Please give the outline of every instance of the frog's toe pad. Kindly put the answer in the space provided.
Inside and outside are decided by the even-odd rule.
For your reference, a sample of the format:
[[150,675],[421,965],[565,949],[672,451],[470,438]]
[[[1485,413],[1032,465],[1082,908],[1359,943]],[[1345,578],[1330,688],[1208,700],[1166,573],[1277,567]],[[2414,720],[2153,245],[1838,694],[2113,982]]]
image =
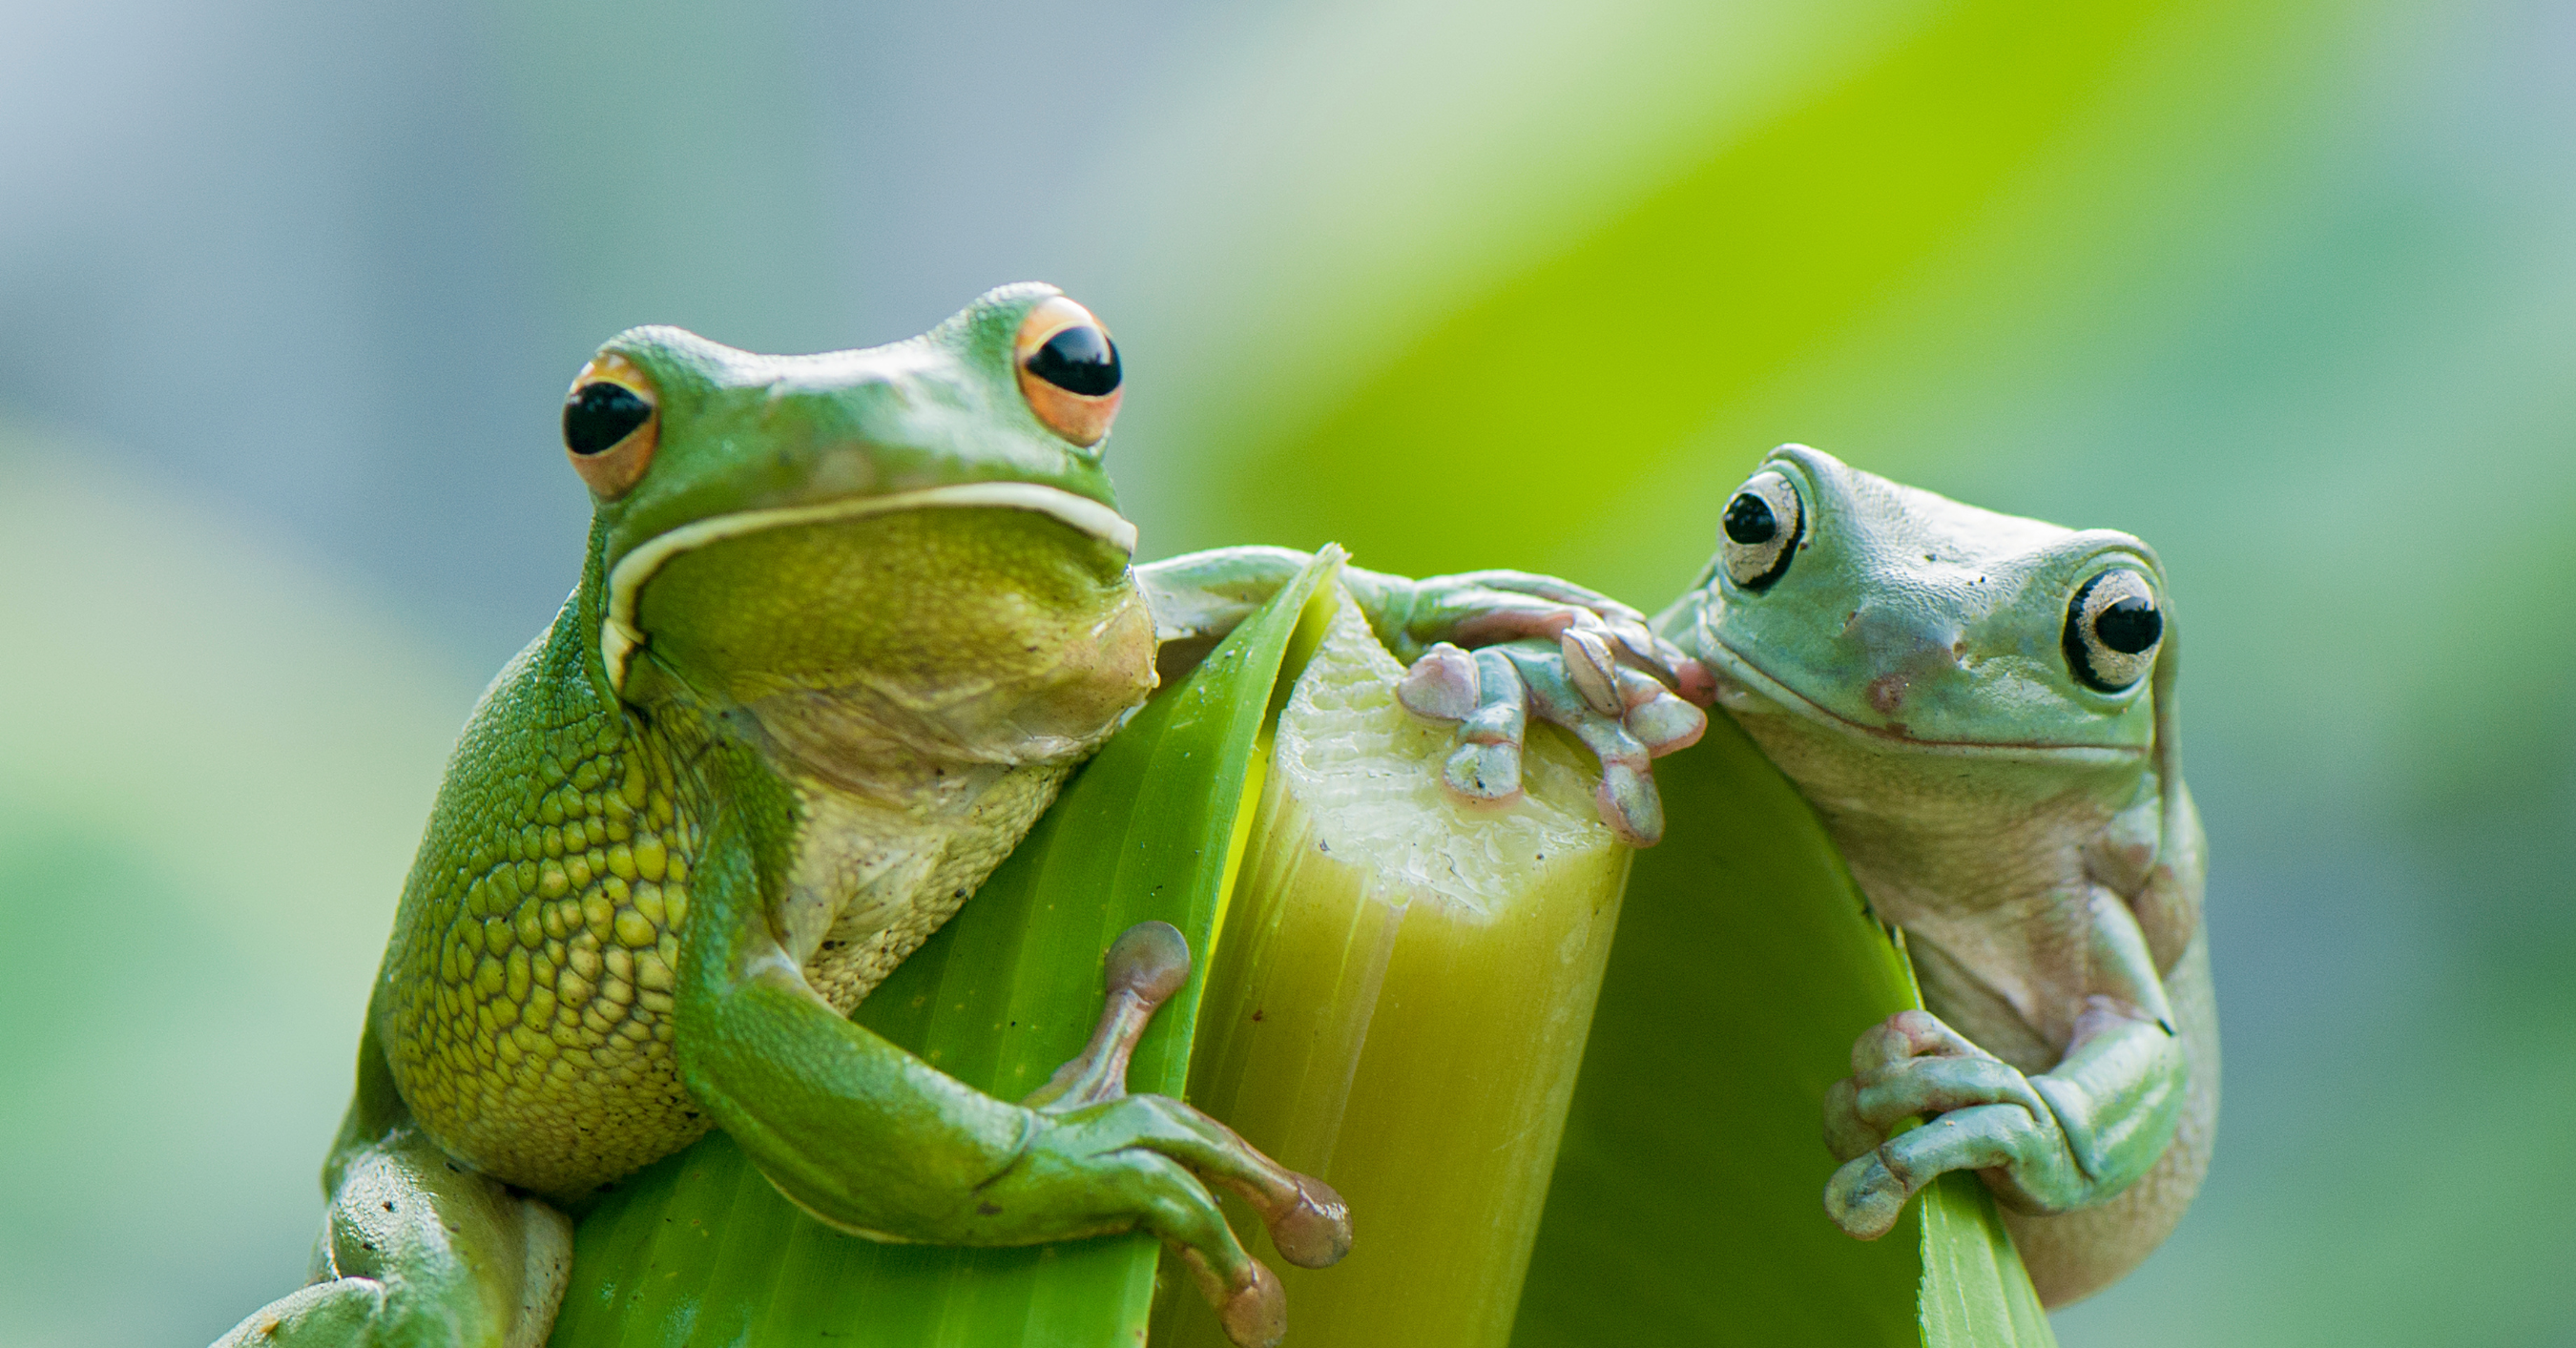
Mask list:
[[1324,1268],[1338,1262],[1351,1249],[1352,1235],[1348,1206],[1335,1189],[1310,1176],[1296,1176],[1297,1199],[1279,1210],[1267,1223],[1271,1238],[1281,1257],[1297,1267]]
[[1214,1274],[1197,1250],[1184,1250],[1182,1256],[1216,1310],[1227,1337],[1241,1348],[1273,1348],[1284,1338],[1286,1328],[1285,1295],[1275,1275],[1257,1261],[1246,1260],[1231,1282]]
[[1596,802],[1599,817],[1621,841],[1633,847],[1652,847],[1660,838],[1665,825],[1659,797],[1650,775],[1629,765],[1603,757]]
[[1627,728],[1654,756],[1659,757],[1694,744],[1701,738],[1707,727],[1706,713],[1677,697],[1665,695],[1633,709],[1627,715]]
[[1471,802],[1492,804],[1510,801],[1522,792],[1522,751],[1519,745],[1506,743],[1494,744],[1465,743],[1455,749],[1444,764],[1443,781],[1451,792]]
[[1891,1231],[1911,1194],[1911,1188],[1889,1170],[1876,1151],[1840,1166],[1828,1181],[1823,1201],[1828,1215],[1845,1233],[1862,1240],[1876,1240]]
[[1150,920],[1130,927],[1114,942],[1106,958],[1107,983],[1111,992],[1130,990],[1150,1008],[1157,1007],[1177,990],[1188,976],[1192,958],[1185,937],[1171,924]]
[[1461,722],[1476,712],[1480,702],[1479,674],[1475,657],[1457,646],[1444,642],[1433,645],[1409,668],[1398,687],[1398,699],[1410,712],[1428,719]]

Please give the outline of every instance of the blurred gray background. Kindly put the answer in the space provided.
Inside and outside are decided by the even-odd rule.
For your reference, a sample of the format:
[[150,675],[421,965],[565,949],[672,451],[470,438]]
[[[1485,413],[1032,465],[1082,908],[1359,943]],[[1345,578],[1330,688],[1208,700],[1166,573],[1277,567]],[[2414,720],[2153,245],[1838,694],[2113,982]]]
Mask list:
[[1150,556],[1222,542],[1348,543],[1364,563],[1413,572],[1505,564],[1560,571],[1653,607],[1689,579],[1729,487],[1770,444],[1791,438],[1984,505],[2147,536],[2165,555],[2189,644],[2188,759],[2213,842],[2210,911],[2228,1052],[2227,1105],[2210,1186],[2173,1242],[2121,1286],[2055,1318],[2066,1345],[2576,1343],[2568,1115],[2576,1102],[2576,715],[2565,692],[2576,630],[2576,8],[2543,2],[2141,4],[2066,13],[2038,4],[1433,4],[880,6],[99,1],[0,5],[0,994],[0,1335],[30,1346],[204,1342],[299,1279],[367,984],[445,747],[484,678],[545,623],[573,579],[587,506],[553,429],[563,385],[596,344],[630,323],[671,321],[755,350],[817,350],[909,336],[999,281],[1055,280],[1117,330],[1132,382],[1111,461]]

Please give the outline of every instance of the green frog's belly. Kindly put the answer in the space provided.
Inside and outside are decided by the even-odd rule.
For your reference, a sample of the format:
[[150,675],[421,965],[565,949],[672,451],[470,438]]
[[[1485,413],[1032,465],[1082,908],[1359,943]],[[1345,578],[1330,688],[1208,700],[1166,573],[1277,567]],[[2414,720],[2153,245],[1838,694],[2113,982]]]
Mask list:
[[[894,811],[825,796],[808,799],[807,845],[797,871],[799,895],[780,924],[794,949],[812,949],[803,966],[808,982],[845,1015],[960,909],[1051,804],[1074,766],[1066,762],[1000,769],[948,812]],[[811,915],[800,918],[795,909],[801,898]]]

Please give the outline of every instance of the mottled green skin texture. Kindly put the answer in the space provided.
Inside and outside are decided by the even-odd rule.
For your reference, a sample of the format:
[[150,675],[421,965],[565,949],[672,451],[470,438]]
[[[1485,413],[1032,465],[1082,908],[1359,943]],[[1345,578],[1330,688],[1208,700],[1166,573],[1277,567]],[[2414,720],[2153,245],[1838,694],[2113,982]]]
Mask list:
[[460,741],[402,901],[377,993],[377,1027],[404,1100],[447,1151],[484,1172],[537,1192],[574,1195],[673,1150],[711,1125],[677,1078],[674,991],[692,867],[702,858],[705,791],[621,708],[602,697],[587,670],[577,604],[555,631],[521,655],[491,688]]
[[[1879,919],[1903,930],[1930,1013],[1908,1012],[1860,1037],[1851,1077],[1827,1097],[1826,1141],[1844,1163],[1825,1194],[1829,1215],[1856,1236],[1883,1234],[1918,1187],[1946,1169],[1977,1169],[1996,1193],[2039,1292],[2053,1306],[2099,1290],[2145,1257],[2178,1222],[2205,1173],[2217,1109],[2218,1043],[2202,923],[2203,837],[2179,768],[2175,701],[2178,649],[2157,557],[2133,536],[1994,514],[1861,472],[1811,448],[1783,446],[1755,474],[1779,473],[1804,503],[1805,529],[1784,570],[1763,584],[1740,579],[1748,552],[1722,550],[1697,587],[1658,619],[1659,630],[1712,669],[1723,705],[1820,811]],[[2107,691],[2079,679],[2066,648],[2070,601],[2087,581],[2117,568],[2147,578],[2167,625],[2135,684]]]

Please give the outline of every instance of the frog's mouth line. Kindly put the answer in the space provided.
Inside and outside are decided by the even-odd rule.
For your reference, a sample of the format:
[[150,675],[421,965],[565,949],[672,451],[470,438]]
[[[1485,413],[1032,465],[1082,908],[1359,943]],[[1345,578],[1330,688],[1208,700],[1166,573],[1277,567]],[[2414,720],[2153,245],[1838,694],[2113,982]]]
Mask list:
[[637,622],[639,598],[643,586],[670,557],[721,541],[771,529],[922,509],[976,507],[1026,510],[1046,514],[1133,557],[1138,539],[1136,526],[1105,504],[1049,485],[1014,482],[978,482],[724,514],[685,524],[646,541],[618,560],[609,576],[608,611],[602,623],[600,648],[611,688],[622,692],[623,678],[634,651],[647,641]]
[[1796,714],[1842,732],[1937,755],[2085,764],[2114,765],[2131,762],[2148,752],[2137,746],[2048,744],[2034,742],[1925,740],[1891,728],[1856,721],[1810,698],[1765,671],[1703,626],[1706,649],[1714,653],[1722,676]]

